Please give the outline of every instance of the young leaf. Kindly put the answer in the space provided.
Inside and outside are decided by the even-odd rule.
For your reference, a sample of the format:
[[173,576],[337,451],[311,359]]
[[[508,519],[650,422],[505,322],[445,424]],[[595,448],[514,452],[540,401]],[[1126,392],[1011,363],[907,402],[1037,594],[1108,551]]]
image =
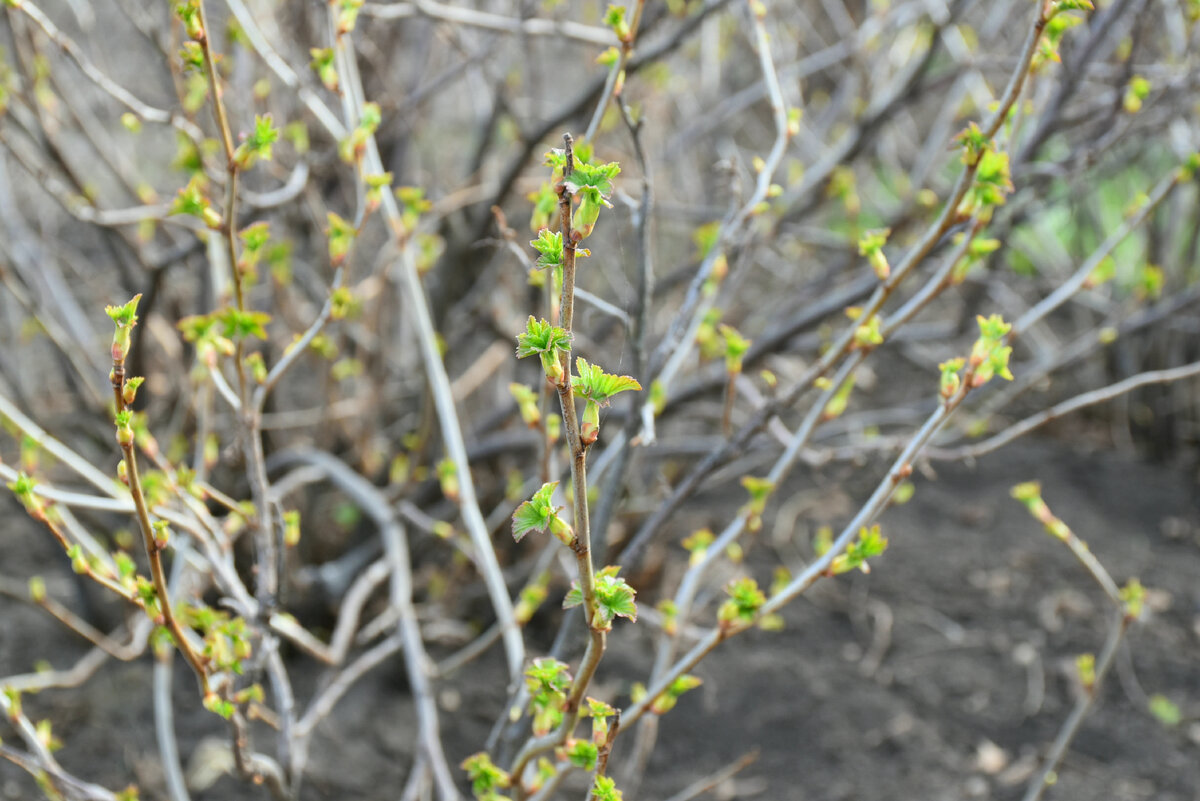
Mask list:
[[[612,622],[617,617],[623,617],[636,623],[637,609],[635,601],[636,591],[616,575],[620,567],[610,566],[598,572],[595,578],[596,608],[591,625],[597,630],[610,631]],[[577,582],[573,582],[572,587],[563,601],[563,608],[571,608],[583,603],[582,591]]]
[[887,538],[881,536],[880,528],[877,524],[868,528],[864,527],[860,530],[859,539],[848,546],[846,551],[836,557],[831,564],[830,569],[834,575],[840,574],[858,568],[864,573],[869,573],[870,569],[867,560],[872,557],[882,554],[886,549],[888,542]]
[[538,354],[544,371],[548,378],[557,384],[563,381],[565,373],[559,359],[559,353],[569,351],[572,338],[565,330],[546,321],[537,319],[531,315],[528,319],[526,331],[518,336],[516,354],[519,359]]
[[574,537],[572,529],[558,514],[562,507],[555,507],[550,500],[559,482],[550,482],[542,486],[530,499],[519,506],[513,516],[512,528],[514,540],[518,542],[529,532],[550,530],[552,534],[566,545],[570,545]]
[[479,752],[465,759],[461,764],[462,769],[466,772],[471,783],[473,792],[478,799],[494,798],[499,790],[509,787],[510,779],[509,774],[495,765],[487,752]]
[[586,445],[595,442],[598,437],[599,425],[599,408],[606,405],[613,396],[622,392],[632,390],[641,390],[641,384],[631,377],[607,374],[597,365],[592,365],[581,357],[577,359],[577,368],[579,375],[572,378],[572,384],[576,395],[586,401],[580,434],[581,439]]
[[732,582],[726,586],[725,593],[731,597],[721,605],[718,611],[718,621],[723,624],[729,624],[734,623],[748,625],[754,622],[759,610],[766,601],[766,597],[753,578],[743,578]]
[[599,754],[599,749],[596,743],[590,740],[571,740],[566,749],[566,757],[574,765],[586,771],[594,770]]

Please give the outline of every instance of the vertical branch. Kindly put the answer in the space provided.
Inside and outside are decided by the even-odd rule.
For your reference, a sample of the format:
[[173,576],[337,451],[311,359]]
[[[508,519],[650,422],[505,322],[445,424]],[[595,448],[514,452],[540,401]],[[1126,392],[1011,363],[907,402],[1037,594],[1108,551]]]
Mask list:
[[[267,497],[267,478],[261,434],[261,410],[251,402],[245,363],[244,336],[235,340],[234,366],[238,381],[243,452],[247,465],[247,475],[256,512],[255,537],[259,583],[256,588],[259,601],[267,608],[273,606],[279,583],[277,551],[272,512]],[[246,311],[245,292],[237,245],[237,218],[236,205],[239,171],[233,134],[224,100],[216,65],[216,55],[211,44],[204,0],[196,0],[201,28],[198,39],[203,51],[214,116],[226,161],[226,192],[220,229],[231,274],[236,308],[240,314]]]
[[205,665],[200,655],[195,652],[173,610],[166,576],[161,555],[163,544],[155,533],[139,475],[133,432],[127,421],[130,411],[126,405],[125,349],[113,345],[113,366],[110,375],[118,421],[117,438],[123,455],[127,481],[135,508],[135,515],[149,562],[153,582],[163,622],[196,675],[206,700],[211,692]]

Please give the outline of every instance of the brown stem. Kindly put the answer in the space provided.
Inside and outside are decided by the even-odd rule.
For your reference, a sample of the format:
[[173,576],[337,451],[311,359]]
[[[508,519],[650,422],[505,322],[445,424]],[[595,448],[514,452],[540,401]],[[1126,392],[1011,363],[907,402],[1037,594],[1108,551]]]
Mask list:
[[[260,432],[261,424],[261,409],[252,403],[249,382],[246,372],[244,342],[240,338],[235,345],[234,363],[242,414],[242,445],[255,512],[260,576],[259,600],[270,606],[278,590],[277,543],[274,534],[274,522],[267,496],[267,484],[265,460]],[[239,171],[233,134],[221,91],[215,56],[211,45],[204,1],[200,0],[198,7],[204,34],[200,41],[204,55],[215,120],[218,128],[226,161],[227,173],[226,190],[221,229],[233,285],[235,305],[240,313],[246,309],[242,270],[239,265],[237,242],[236,204]]]
[[[177,645],[199,680],[203,694],[207,696],[210,691],[207,674],[203,660],[192,648],[185,635],[184,629],[175,616],[171,603],[165,570],[161,558],[161,550],[156,540],[137,465],[135,444],[131,441],[120,445],[126,466],[128,484],[135,507],[135,512],[150,566],[152,578],[164,623],[172,635]],[[111,374],[117,412],[125,411],[124,392],[125,374],[123,360],[115,360]]]
[[[584,694],[606,649],[606,629],[597,625],[597,604],[594,569],[591,554],[586,472],[587,446],[582,440],[571,380],[570,349],[559,354],[564,377],[557,385],[567,441],[571,451],[574,538],[570,546],[576,558],[585,619],[591,637],[567,699],[563,721],[555,731],[546,736],[529,740],[515,758],[511,774],[515,782],[515,796],[520,801],[526,794],[520,778],[532,758],[563,744],[578,724],[580,707]],[[573,140],[570,134],[564,134],[565,160],[559,194],[560,227],[564,244],[562,293],[559,310],[559,324],[568,334],[572,333],[574,307],[576,242],[571,225],[571,195],[565,185],[574,167]]]

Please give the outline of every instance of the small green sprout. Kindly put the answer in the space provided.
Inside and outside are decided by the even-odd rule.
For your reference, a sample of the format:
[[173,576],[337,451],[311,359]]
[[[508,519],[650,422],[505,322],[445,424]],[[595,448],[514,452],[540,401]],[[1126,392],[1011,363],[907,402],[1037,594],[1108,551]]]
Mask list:
[[1183,714],[1176,704],[1164,695],[1156,693],[1150,697],[1147,710],[1164,726],[1170,728],[1178,726],[1183,719]]
[[744,357],[753,342],[744,337],[732,326],[721,324],[719,329],[723,342],[727,373],[731,376],[741,373]]
[[364,4],[364,0],[337,0],[330,4],[335,6],[337,10],[336,32],[338,36],[351,32],[355,26],[359,12]]
[[209,711],[227,720],[231,719],[235,710],[235,704],[222,698],[214,692],[210,692],[203,698],[203,706]]
[[753,624],[759,611],[766,601],[766,597],[753,578],[746,577],[729,583],[724,590],[729,597],[718,609],[718,621],[724,627],[738,627]]
[[425,213],[432,209],[433,205],[432,201],[424,197],[424,188],[412,186],[403,186],[395,189],[395,195],[400,205],[401,224],[405,233],[410,233],[416,230],[420,217]]
[[105,311],[112,321],[115,327],[111,351],[111,355],[114,362],[124,362],[131,348],[131,334],[138,321],[136,310],[142,294],[138,294],[126,303],[120,306],[106,306]]
[[725,344],[718,332],[718,325],[723,312],[717,308],[711,308],[706,312],[696,330],[695,341],[700,351],[701,358],[706,361],[717,358],[724,353]]
[[742,485],[750,495],[750,500],[740,509],[740,513],[746,517],[746,526],[749,531],[758,531],[762,525],[762,514],[775,487],[774,483],[768,479],[749,476],[745,476],[741,480]]
[[362,311],[362,302],[349,287],[342,286],[334,290],[330,295],[331,311],[331,316],[333,320],[355,319]]
[[526,331],[516,337],[518,342],[516,353],[518,359],[533,355],[538,355],[547,378],[556,384],[562,384],[566,374],[559,358],[559,353],[569,351],[572,336],[563,329],[531,315],[527,321]]
[[599,216],[601,206],[611,208],[608,198],[613,190],[613,180],[620,172],[620,166],[615,161],[601,165],[576,164],[566,183],[567,188],[579,199],[579,204],[574,213],[572,221],[572,235],[577,241],[587,238],[592,232]]
[[627,20],[625,18],[626,9],[622,6],[609,5],[603,21],[606,26],[613,30],[619,41],[624,42],[630,41],[631,37],[631,30]]
[[890,267],[883,249],[891,232],[890,228],[867,230],[858,241],[858,249],[859,255],[867,257],[868,261],[879,280],[886,280],[890,274]]
[[623,795],[621,791],[616,788],[615,782],[612,778],[602,775],[596,777],[592,788],[591,795],[592,801],[623,801]]
[[311,48],[310,52],[311,58],[310,65],[317,74],[323,85],[330,91],[334,92],[338,91],[339,83],[338,76],[335,65],[335,56],[333,48]]
[[715,538],[713,532],[707,528],[701,528],[682,540],[681,544],[689,553],[689,565],[694,566],[703,561],[707,554],[708,550]]
[[870,573],[870,568],[867,560],[872,557],[880,555],[886,550],[888,543],[887,538],[881,536],[880,528],[877,523],[869,528],[863,527],[860,531],[858,540],[848,546],[845,552],[835,557],[830,566],[830,572],[835,576],[857,568],[864,573]]
[[509,385],[510,394],[517,403],[520,416],[527,426],[532,429],[536,429],[540,424],[541,416],[538,404],[538,394],[526,385],[514,382]]
[[1123,98],[1123,109],[1130,114],[1137,114],[1141,109],[1144,101],[1150,93],[1151,85],[1147,79],[1139,75],[1135,75],[1130,80]]
[[983,132],[975,122],[970,122],[968,126],[956,135],[955,140],[962,149],[962,163],[968,166],[976,164],[983,154],[991,148],[992,144],[991,140],[984,136]]
[[260,116],[256,115],[253,130],[236,149],[234,153],[234,161],[240,169],[247,169],[251,167],[259,160],[270,161],[272,157],[272,149],[279,136],[279,130],[274,127],[272,118],[270,114]]
[[1093,691],[1096,682],[1095,657],[1093,653],[1088,652],[1078,655],[1075,662],[1077,674],[1081,684],[1085,691],[1089,693]]
[[980,330],[980,337],[974,344],[970,359],[970,365],[974,372],[973,386],[981,386],[997,375],[1007,380],[1013,380],[1008,364],[1012,351],[1011,347],[1004,344],[1011,329],[1011,325],[1004,322],[998,314],[987,318],[978,315],[977,320]]
[[467,758],[461,763],[461,767],[467,774],[472,786],[472,790],[478,801],[497,801],[504,798],[499,791],[509,787],[511,782],[510,775],[495,765],[487,752],[479,752]]
[[612,397],[622,392],[632,390],[641,390],[641,384],[630,376],[622,376],[605,373],[598,365],[590,365],[584,358],[578,358],[576,364],[579,375],[572,378],[572,383],[575,394],[586,401],[580,433],[580,438],[585,445],[595,442],[598,437],[599,427],[599,408],[607,405]]
[[382,203],[383,191],[391,186],[393,175],[390,171],[385,173],[372,174],[364,176],[364,183],[366,187],[365,198],[365,214],[369,215],[375,212]]
[[865,351],[869,351],[883,343],[884,339],[881,328],[882,322],[880,316],[875,314],[857,326],[854,336],[854,347]]
[[512,528],[514,540],[518,542],[530,531],[549,531],[564,544],[570,546],[574,540],[574,533],[570,525],[560,517],[559,512],[562,508],[552,505],[551,498],[559,482],[551,482],[545,484],[535,492],[531,499],[522,503],[514,513]]
[[957,393],[961,385],[960,375],[965,366],[965,360],[961,358],[955,358],[939,364],[940,375],[939,384],[939,393],[942,398],[948,400]]
[[[197,41],[187,41],[182,44],[179,55],[184,74],[191,73],[191,77],[203,79],[201,74],[205,68],[206,58],[203,47]],[[190,98],[187,105],[196,105],[194,98]],[[207,94],[207,85],[200,91]]]
[[1120,591],[1120,596],[1126,615],[1133,620],[1140,618],[1144,605],[1146,590],[1137,578],[1131,578]]
[[599,754],[599,746],[591,740],[577,739],[570,739],[563,750],[563,754],[570,763],[586,771],[592,771],[595,767]]
[[[1061,63],[1059,49],[1066,32],[1084,21],[1082,17],[1058,12],[1076,9],[1076,3],[1072,0],[1065,0],[1071,7],[1066,7],[1061,3],[1054,9],[1048,20],[1038,44],[1038,49],[1034,56],[1031,66],[1031,74],[1039,71],[1046,65],[1052,63]],[[1079,6],[1079,10],[1086,10],[1083,6]]]
[[327,230],[329,255],[331,263],[335,267],[340,266],[346,259],[357,235],[357,231],[352,224],[334,212],[329,212],[327,216],[329,225]]
[[533,578],[521,590],[518,595],[518,601],[514,608],[514,616],[518,623],[522,625],[528,623],[547,597],[550,575],[549,571],[543,571]]
[[987,148],[978,159],[977,168],[972,185],[964,197],[958,209],[959,217],[966,218],[978,214],[981,219],[989,219],[995,206],[1004,205],[1007,195],[1013,191],[1008,154]]
[[537,736],[547,734],[558,726],[562,721],[572,677],[566,664],[549,657],[535,659],[525,672],[526,686],[530,694],[530,703],[529,710],[532,716],[532,731]]
[[358,123],[348,136],[340,142],[338,148],[340,158],[346,163],[355,164],[361,161],[365,154],[370,139],[374,135],[382,121],[380,106],[376,103],[365,103],[363,107],[361,116]]
[[268,339],[265,326],[271,321],[271,316],[265,312],[243,311],[233,307],[227,307],[215,313],[216,320],[220,323],[224,337],[235,342],[252,337],[264,340]]
[[436,471],[442,493],[444,497],[452,502],[457,503],[460,497],[461,488],[457,465],[450,457],[440,461],[437,466]]
[[686,674],[673,680],[666,690],[652,702],[650,711],[657,715],[662,715],[674,708],[678,700],[684,693],[701,685],[702,680],[694,676]]
[[[951,285],[958,285],[963,282],[973,267],[982,262],[986,257],[1000,248],[1002,243],[999,239],[991,238],[972,238],[967,247],[967,251],[952,268],[950,279]],[[956,243],[961,243],[961,234],[956,239]]]
[[544,228],[539,231],[538,238],[530,241],[530,245],[540,254],[535,265],[540,268],[547,267],[553,267],[557,268],[562,266],[564,257],[564,248],[561,232],[552,232]]
[[175,14],[183,25],[186,34],[191,40],[200,41],[205,38],[205,32],[202,24],[199,4],[199,0],[183,0],[175,5]]
[[35,603],[40,604],[46,599],[47,591],[44,578],[40,576],[32,576],[29,581],[29,595],[31,600]]
[[607,740],[609,729],[608,718],[614,716],[618,710],[608,704],[591,697],[586,697],[583,712],[583,716],[592,718],[593,722],[592,726],[593,730],[592,741],[598,745],[602,744]]
[[[598,572],[595,578],[595,587],[597,606],[594,619],[589,623],[595,630],[610,631],[615,617],[623,617],[636,623],[637,611],[635,600],[636,591],[616,575],[620,567],[610,566]],[[582,592],[577,582],[573,582],[572,587],[564,599],[563,608],[568,609],[583,604]]]
[[1024,504],[1034,518],[1043,524],[1047,532],[1063,542],[1067,542],[1074,536],[1069,527],[1060,519],[1055,516],[1043,499],[1041,493],[1041,486],[1039,482],[1034,481],[1019,484],[1013,487],[1010,496]]
[[538,232],[549,227],[558,207],[558,197],[550,183],[546,182],[536,191],[525,196],[534,204],[530,219],[530,231]]
[[855,374],[851,373],[843,382],[826,404],[822,414],[822,420],[826,421],[835,419],[843,414],[847,408],[856,380]]
[[220,215],[213,207],[210,200],[206,197],[203,190],[207,182],[202,174],[198,173],[190,179],[186,186],[180,189],[168,212],[169,215],[188,215],[200,218],[209,229],[218,230],[222,224],[222,219]]

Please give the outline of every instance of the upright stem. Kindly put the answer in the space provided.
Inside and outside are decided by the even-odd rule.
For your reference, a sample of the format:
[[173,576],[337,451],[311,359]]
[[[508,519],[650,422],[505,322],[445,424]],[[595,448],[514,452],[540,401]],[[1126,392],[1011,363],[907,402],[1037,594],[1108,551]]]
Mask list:
[[[588,626],[595,635],[594,620],[596,609],[595,582],[591,557],[586,472],[587,445],[582,441],[571,380],[570,349],[559,353],[564,377],[557,385],[564,421],[567,440],[572,453],[573,521],[575,537],[571,545],[578,563],[580,584]],[[570,134],[564,134],[565,162],[563,173],[563,184],[559,190],[560,224],[564,242],[563,283],[560,305],[560,325],[569,336],[573,331],[573,324],[576,264],[576,242],[571,225],[571,196],[565,184],[573,171],[573,140]]]
[[[273,516],[267,498],[267,481],[264,454],[260,432],[261,407],[252,402],[245,364],[244,341],[240,338],[235,342],[234,367],[238,382],[242,428],[242,445],[253,502],[256,508],[258,564],[259,571],[258,598],[267,607],[271,606],[278,590],[279,576]],[[214,51],[211,44],[204,0],[199,0],[198,7],[203,34],[199,42],[204,51],[206,71],[215,119],[226,161],[227,177],[221,229],[233,286],[235,306],[240,313],[246,310],[245,291],[237,250],[236,203],[239,173],[234,137],[222,96]]]
[[[582,440],[571,379],[570,349],[559,353],[564,376],[556,385],[562,410],[566,438],[571,451],[574,538],[570,546],[576,558],[585,619],[590,639],[568,695],[562,722],[558,728],[547,736],[529,740],[517,755],[511,773],[515,783],[515,796],[519,800],[526,796],[521,777],[531,759],[564,743],[578,725],[581,702],[606,648],[606,629],[598,625],[595,575],[592,561],[586,473],[587,446]],[[560,228],[564,243],[562,292],[559,309],[559,325],[568,335],[572,333],[575,295],[576,241],[571,224],[571,195],[565,184],[574,169],[573,140],[570,134],[564,134],[565,158],[562,183],[558,188],[559,198]]]
[[[207,697],[210,692],[207,673],[202,659],[192,648],[185,635],[185,631],[175,616],[171,603],[167,579],[161,556],[161,549],[156,539],[144,493],[140,481],[134,441],[120,443],[126,467],[128,482],[135,508],[135,513],[148,557],[152,578],[164,623],[199,680],[203,694]],[[124,359],[114,359],[111,380],[118,413],[125,411],[124,394],[125,376]]]

